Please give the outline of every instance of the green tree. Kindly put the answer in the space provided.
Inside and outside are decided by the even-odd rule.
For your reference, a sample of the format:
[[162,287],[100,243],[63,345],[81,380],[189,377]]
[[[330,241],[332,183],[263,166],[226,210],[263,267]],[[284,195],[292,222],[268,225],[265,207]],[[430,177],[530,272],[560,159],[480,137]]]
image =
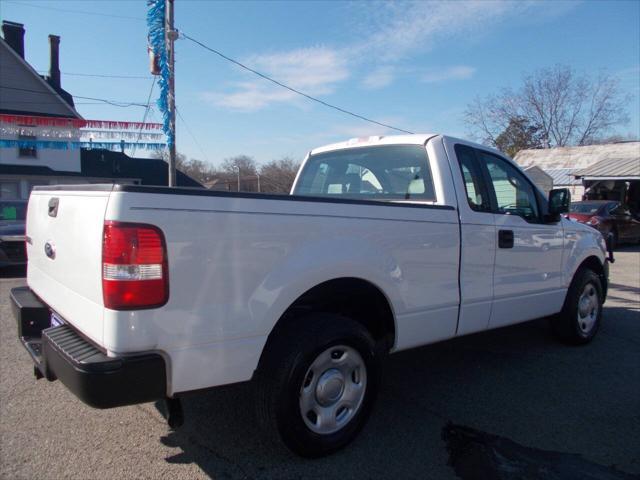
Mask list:
[[503,132],[498,135],[495,140],[495,145],[498,149],[514,158],[519,151],[524,149],[541,148],[544,146],[541,134],[541,127],[537,125],[532,125],[526,117],[516,117],[510,119],[508,125]]

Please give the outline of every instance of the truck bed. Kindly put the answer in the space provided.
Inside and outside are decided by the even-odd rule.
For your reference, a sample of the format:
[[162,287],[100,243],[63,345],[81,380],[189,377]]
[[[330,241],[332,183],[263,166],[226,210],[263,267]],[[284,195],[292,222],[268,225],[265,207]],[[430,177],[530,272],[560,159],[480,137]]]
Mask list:
[[[29,257],[28,282],[33,291],[59,315],[111,354],[146,351],[163,351],[171,357],[173,378],[172,391],[197,388],[233,381],[250,378],[267,335],[279,317],[301,294],[324,281],[347,276],[365,278],[390,296],[397,323],[402,324],[395,348],[405,348],[455,335],[458,301],[459,225],[455,207],[444,205],[394,203],[359,200],[219,192],[196,189],[121,185],[92,185],[88,186],[35,187],[28,212]],[[144,223],[158,226],[166,236],[170,292],[167,304],[163,308],[123,312],[104,308],[101,299],[101,238],[104,221]],[[46,257],[43,246],[51,240],[57,248],[55,261]],[[50,199],[59,198],[58,216],[47,215]],[[182,370],[206,361],[210,368],[197,372]]]

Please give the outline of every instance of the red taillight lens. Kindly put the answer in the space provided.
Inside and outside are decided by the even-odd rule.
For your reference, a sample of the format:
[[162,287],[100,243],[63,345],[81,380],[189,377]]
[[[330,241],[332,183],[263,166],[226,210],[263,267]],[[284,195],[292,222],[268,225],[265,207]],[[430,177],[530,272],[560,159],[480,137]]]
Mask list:
[[168,301],[169,291],[166,245],[162,231],[153,225],[113,222],[105,222],[103,236],[103,297],[105,307],[116,310],[127,310],[160,307]]

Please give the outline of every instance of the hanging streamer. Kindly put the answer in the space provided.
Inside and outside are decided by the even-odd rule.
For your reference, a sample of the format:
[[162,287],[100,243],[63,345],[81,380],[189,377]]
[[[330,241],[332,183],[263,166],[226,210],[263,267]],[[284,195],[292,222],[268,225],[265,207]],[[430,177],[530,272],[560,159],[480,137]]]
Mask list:
[[79,132],[82,137],[87,137],[92,139],[129,140],[156,141],[163,141],[164,133],[154,133],[130,131],[104,130],[84,130],[84,129]]
[[48,149],[60,150],[79,149],[105,149],[119,152],[122,148],[127,149],[136,148],[148,150],[158,150],[163,149],[167,146],[163,143],[153,142],[109,142],[81,141],[65,142],[61,141],[25,140],[12,140],[0,139],[0,148],[25,148]]
[[164,124],[147,122],[136,122],[105,120],[88,120],[73,118],[47,117],[28,115],[18,115],[0,114],[0,123],[9,124],[20,126],[33,126],[79,128],[127,129],[144,130],[158,130],[162,128]]
[[94,149],[105,149],[115,151],[120,151],[123,149],[131,149],[133,148],[147,150],[161,150],[167,147],[165,143],[149,142],[99,142],[91,141],[93,142],[73,142],[74,146],[77,143],[77,147],[73,148]]
[[14,125],[2,124],[0,127],[0,135],[10,135],[17,136],[21,135],[60,139],[77,139],[80,134],[80,130],[73,128],[55,128],[39,127],[37,130],[32,127],[27,127]]
[[37,140],[33,141],[21,140],[14,140],[0,139],[0,148],[23,148],[25,149],[30,148],[43,149],[66,150],[70,149],[70,142]]
[[13,125],[0,126],[0,135],[6,136],[10,135],[15,136],[34,136],[45,139],[59,139],[78,140],[78,137],[86,137],[94,139],[125,140],[136,140],[161,142],[164,137],[164,133],[152,133],[147,131],[107,130],[95,130],[63,128],[52,128],[40,127],[36,130],[32,127],[25,127]]
[[168,105],[170,72],[168,62],[165,33],[165,0],[147,0],[148,9],[147,16],[147,23],[149,30],[149,42],[157,59],[160,72],[158,83],[160,90],[160,95],[157,101],[159,109],[163,116],[163,130],[167,138],[167,143],[170,147],[174,144],[175,140],[173,133],[170,128],[170,114]]

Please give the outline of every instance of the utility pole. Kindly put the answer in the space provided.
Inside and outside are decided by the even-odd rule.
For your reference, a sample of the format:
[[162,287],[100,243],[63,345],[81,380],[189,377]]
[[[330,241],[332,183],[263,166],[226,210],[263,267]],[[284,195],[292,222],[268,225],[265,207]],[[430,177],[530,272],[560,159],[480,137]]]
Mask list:
[[237,191],[240,192],[240,169],[238,165],[233,165],[233,168],[236,170],[237,174]]
[[175,103],[175,52],[174,43],[177,38],[177,33],[174,29],[174,0],[166,0],[166,9],[165,30],[169,69],[169,87],[168,104],[170,116],[170,130],[172,134],[173,140],[169,147],[168,185],[171,187],[176,186],[176,156],[175,133],[176,116]]

